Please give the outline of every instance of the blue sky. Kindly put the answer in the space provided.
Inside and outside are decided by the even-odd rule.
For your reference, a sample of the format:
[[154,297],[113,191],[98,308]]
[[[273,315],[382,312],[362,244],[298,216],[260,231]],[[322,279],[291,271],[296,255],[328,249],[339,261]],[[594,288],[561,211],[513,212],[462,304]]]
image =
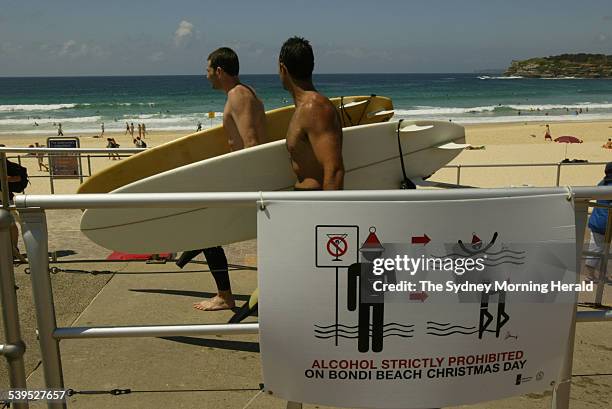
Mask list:
[[312,41],[316,60],[315,73],[375,72],[471,72],[481,69],[506,68],[512,60],[570,52],[612,53],[612,10],[610,0],[530,0],[447,0],[409,1],[315,0],[185,1],[129,0],[125,1],[3,0],[0,9],[0,75],[121,75],[200,74],[207,54],[218,46],[230,46],[239,53],[242,73],[275,73],[278,52],[283,41],[293,35],[303,36]]

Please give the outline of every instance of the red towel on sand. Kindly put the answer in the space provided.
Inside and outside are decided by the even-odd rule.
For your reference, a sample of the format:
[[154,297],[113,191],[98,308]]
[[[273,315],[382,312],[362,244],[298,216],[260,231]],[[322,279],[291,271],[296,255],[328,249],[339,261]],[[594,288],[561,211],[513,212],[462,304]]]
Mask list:
[[[110,254],[107,258],[107,260],[147,260],[152,258],[153,254],[131,254],[114,251],[114,252]],[[159,258],[164,259],[171,258],[171,253],[160,253]]]

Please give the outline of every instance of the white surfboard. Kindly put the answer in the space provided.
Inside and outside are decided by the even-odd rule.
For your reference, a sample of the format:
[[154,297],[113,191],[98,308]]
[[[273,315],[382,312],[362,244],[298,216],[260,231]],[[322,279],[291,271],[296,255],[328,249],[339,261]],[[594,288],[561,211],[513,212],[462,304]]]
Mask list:
[[[149,252],[173,252],[221,245],[256,238],[256,204],[251,208],[147,209],[91,209],[84,212],[81,222],[81,231],[94,242],[109,249],[134,253]],[[296,181],[290,163],[285,141],[281,140],[204,160],[137,181],[115,190],[110,194],[123,193],[219,192],[291,190]],[[398,121],[347,128],[343,129],[343,157],[345,169],[345,189],[397,189],[403,179],[397,139]],[[400,136],[406,174],[411,179],[420,179],[431,175],[455,157],[464,148],[450,149],[438,149],[450,143],[461,144],[465,142],[464,127],[448,122],[422,121],[403,121]]]

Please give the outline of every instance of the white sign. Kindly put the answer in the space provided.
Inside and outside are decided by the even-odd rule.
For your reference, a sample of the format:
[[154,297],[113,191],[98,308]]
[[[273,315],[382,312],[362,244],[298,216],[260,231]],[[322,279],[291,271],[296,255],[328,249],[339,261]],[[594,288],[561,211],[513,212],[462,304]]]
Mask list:
[[261,354],[265,389],[284,400],[336,406],[371,408],[421,408],[459,405],[548,390],[557,382],[568,343],[570,325],[577,294],[574,211],[565,194],[494,199],[426,202],[267,202],[266,211],[258,214],[259,312]]

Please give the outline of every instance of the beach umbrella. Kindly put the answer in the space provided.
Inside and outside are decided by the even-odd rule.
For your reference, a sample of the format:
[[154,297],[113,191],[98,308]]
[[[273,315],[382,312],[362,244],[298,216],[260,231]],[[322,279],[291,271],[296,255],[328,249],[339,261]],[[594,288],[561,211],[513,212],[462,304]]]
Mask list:
[[567,159],[567,147],[569,144],[578,143],[582,143],[584,142],[580,139],[576,137],[572,136],[561,136],[553,140],[558,143],[564,143],[566,144],[565,149],[565,156]]

